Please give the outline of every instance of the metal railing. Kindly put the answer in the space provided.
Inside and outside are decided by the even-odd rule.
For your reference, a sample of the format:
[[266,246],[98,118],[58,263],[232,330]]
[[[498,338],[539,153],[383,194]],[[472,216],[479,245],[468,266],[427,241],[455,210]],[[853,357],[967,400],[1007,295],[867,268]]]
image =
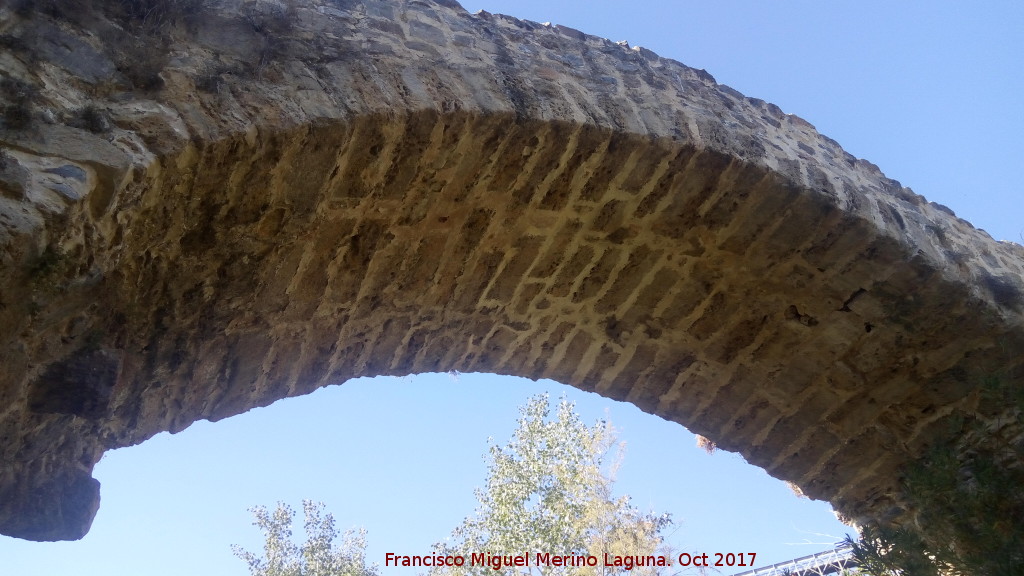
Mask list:
[[738,573],[732,576],[824,576],[837,573],[844,569],[855,568],[857,564],[852,554],[852,548],[845,543],[839,545],[834,549]]

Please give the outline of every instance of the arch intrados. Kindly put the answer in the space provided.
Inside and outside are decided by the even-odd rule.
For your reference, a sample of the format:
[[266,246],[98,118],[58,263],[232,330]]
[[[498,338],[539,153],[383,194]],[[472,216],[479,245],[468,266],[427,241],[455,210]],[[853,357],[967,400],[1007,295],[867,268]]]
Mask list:
[[[125,159],[129,168],[104,165],[98,138],[96,156],[80,160],[96,190],[70,209],[64,233],[26,232],[35,246],[53,236],[80,261],[100,270],[101,283],[77,283],[38,327],[27,315],[16,322],[55,341],[82,321],[93,338],[36,346],[10,363],[24,369],[9,377],[41,437],[60,438],[44,457],[27,449],[18,453],[26,464],[0,481],[7,493],[55,495],[44,502],[18,497],[0,515],[4,532],[40,539],[82,536],[95,509],[97,488],[88,473],[103,450],[138,442],[162,430],[179,430],[199,418],[216,419],[354,376],[458,369],[550,378],[635,405],[700,432],[856,519],[889,511],[899,464],[949,435],[943,417],[978,405],[972,386],[992,365],[1019,379],[1020,315],[1019,250],[994,243],[843,151],[797,118],[717,84],[705,73],[566,30],[516,25],[484,15],[488,28],[522,42],[523,29],[610,62],[639,65],[644,78],[622,75],[665,100],[616,93],[564,76],[579,92],[547,93],[552,74],[524,61],[522,71],[490,53],[504,81],[467,67],[465,83],[495,83],[460,100],[434,75],[430,89],[399,74],[360,87],[365,101],[307,117],[265,87],[232,102],[198,94],[180,71],[168,71],[169,81],[214,110],[232,110],[216,121],[184,97],[180,110],[161,109],[146,120],[192,131],[190,140],[164,133],[158,153]],[[101,375],[82,398],[66,400],[61,388],[86,368]],[[19,155],[53,154],[30,141]],[[346,62],[355,78],[362,64]]]
[[[862,503],[857,479],[893,463],[877,430],[844,414],[872,401],[862,388],[867,377],[837,360],[862,345],[878,372],[887,371],[900,330],[880,338],[842,308],[856,291],[848,285],[851,268],[880,281],[901,266],[900,246],[821,198],[756,165],[686,143],[561,122],[524,121],[511,115],[422,112],[368,116],[352,122],[299,127],[289,132],[247,134],[195,147],[185,171],[169,158],[139,198],[135,224],[123,232],[116,300],[134,306],[111,318],[121,329],[119,341],[145,343],[124,357],[121,376],[142,392],[112,403],[110,436],[131,444],[163,429],[179,430],[198,418],[217,419],[349,377],[451,370],[551,378],[625,402],[709,436],[777,476],[800,483],[811,496]],[[793,358],[793,350],[814,348],[824,353]],[[845,444],[836,433],[842,425],[850,435]],[[892,391],[894,401],[910,392]]]

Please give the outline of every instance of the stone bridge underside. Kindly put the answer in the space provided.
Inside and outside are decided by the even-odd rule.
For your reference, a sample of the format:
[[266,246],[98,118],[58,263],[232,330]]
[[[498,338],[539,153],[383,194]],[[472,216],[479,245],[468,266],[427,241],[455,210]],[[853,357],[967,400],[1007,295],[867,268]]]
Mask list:
[[[118,20],[98,14],[74,22],[0,7],[0,34],[13,48],[0,53],[8,107],[14,78],[34,88],[28,127],[9,114],[0,135],[5,150],[0,170],[0,533],[31,539],[74,539],[86,533],[99,504],[99,486],[90,473],[103,452],[205,419],[216,420],[357,376],[459,370],[552,379],[632,404],[704,435],[859,522],[898,515],[899,467],[956,434],[960,414],[999,424],[1020,416],[979,392],[986,377],[1024,386],[1024,250],[998,242],[845,152],[805,121],[716,83],[711,76],[654,54],[564,28],[464,10],[452,3],[301,1],[294,11],[228,1],[143,32],[124,32]],[[167,44],[156,85],[133,89],[125,38],[146,34]]]

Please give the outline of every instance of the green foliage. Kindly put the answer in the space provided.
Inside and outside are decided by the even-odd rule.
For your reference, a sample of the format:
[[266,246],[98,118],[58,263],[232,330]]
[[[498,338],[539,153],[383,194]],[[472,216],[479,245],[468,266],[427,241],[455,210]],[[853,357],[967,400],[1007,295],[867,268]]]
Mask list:
[[[957,445],[937,446],[906,471],[903,494],[907,506],[915,515],[913,524],[872,526],[863,529],[859,542],[853,543],[855,555],[866,571],[877,576],[1019,576],[1024,562],[1024,471],[1018,466],[1024,459],[1024,447],[1017,441],[1009,441],[991,432],[980,422],[965,422],[963,438],[984,438],[978,447],[965,451]],[[1017,415],[1024,410],[1024,400],[1019,389],[986,382],[982,391],[989,399],[1016,408]]]
[[[491,445],[489,473],[485,487],[476,492],[478,507],[475,515],[465,519],[448,540],[435,545],[435,555],[465,555],[479,552],[500,555],[543,552],[555,555],[593,555],[602,559],[604,553],[623,555],[654,555],[662,545],[661,531],[671,523],[668,517],[641,513],[629,503],[628,497],[614,498],[612,494],[614,459],[609,462],[609,455],[618,456],[613,428],[606,422],[598,422],[592,428],[585,425],[574,411],[573,404],[563,399],[558,405],[555,419],[549,419],[549,404],[547,394],[531,398],[522,409],[518,427],[507,447]],[[538,567],[540,573],[546,575],[578,575],[607,570],[600,561],[599,567]],[[434,568],[431,575],[494,574],[494,569],[484,566],[470,566]],[[644,573],[648,568],[633,568],[632,574]]]
[[[501,555],[543,552],[555,555],[592,555],[599,559],[597,567],[541,566],[537,571],[543,576],[588,576],[626,574],[626,568],[603,566],[603,555],[642,556],[665,554],[661,532],[672,523],[667,515],[644,514],[631,505],[628,497],[615,498],[612,493],[613,475],[621,451],[610,423],[602,421],[591,427],[582,422],[570,402],[560,401],[555,418],[551,418],[547,394],[533,397],[522,407],[518,428],[507,446],[490,445],[489,475],[485,487],[477,491],[478,507],[475,515],[466,519],[445,542],[434,545],[434,554],[469,557],[474,553]],[[304,501],[306,543],[299,547],[292,540],[293,510],[281,502],[273,513],[262,507],[254,508],[255,524],[264,534],[265,544],[262,556],[234,547],[234,554],[246,562],[252,576],[378,576],[377,567],[365,565],[365,531],[345,531],[340,547],[333,544],[338,535],[331,514],[322,515],[322,505]],[[467,562],[464,567],[435,567],[429,576],[497,575],[511,573]],[[656,575],[658,568],[644,566],[627,571],[630,576]]]
[[255,519],[254,524],[264,533],[265,543],[262,557],[237,546],[233,546],[234,554],[246,562],[252,576],[379,576],[376,565],[367,566],[365,559],[366,535],[365,530],[349,530],[343,533],[339,546],[333,543],[339,536],[332,514],[322,514],[322,504],[304,500],[303,508],[305,518],[304,529],[307,541],[301,546],[292,543],[292,527],[294,512],[288,505],[280,502],[274,511],[270,512],[264,507],[252,508]]
[[872,576],[920,576],[937,574],[937,567],[926,551],[920,536],[915,532],[900,528],[869,526],[862,529],[859,539],[855,541],[848,537],[846,541],[852,545],[854,555],[862,572]]

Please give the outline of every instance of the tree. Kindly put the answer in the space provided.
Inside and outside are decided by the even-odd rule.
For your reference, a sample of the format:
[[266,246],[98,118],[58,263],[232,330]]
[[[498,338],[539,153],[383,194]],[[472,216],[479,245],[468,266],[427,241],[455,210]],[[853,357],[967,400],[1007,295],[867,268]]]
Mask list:
[[[608,574],[624,569],[604,566],[604,554],[645,556],[657,554],[663,543],[661,533],[671,522],[668,516],[642,513],[630,504],[628,497],[615,498],[612,493],[613,476],[621,451],[611,425],[603,420],[588,428],[574,411],[574,405],[563,398],[559,403],[555,419],[549,419],[549,401],[546,393],[532,398],[522,407],[517,429],[508,445],[502,448],[491,443],[489,472],[485,487],[476,491],[478,505],[475,515],[465,519],[446,541],[435,545],[435,556],[463,556],[468,562],[462,567],[440,567],[432,569],[431,576],[493,575],[497,572],[490,566],[469,565],[470,554],[511,555],[545,553],[553,555],[596,556],[598,566],[537,566],[532,563],[530,569],[546,576],[576,576]],[[633,568],[629,574],[654,573],[650,568]]]
[[[958,432],[953,439],[933,447],[925,456],[905,468],[901,494],[904,505],[912,513],[912,519],[901,524],[883,523],[863,528],[858,542],[852,542],[854,554],[865,572],[874,576],[1015,576],[1021,575],[1024,558],[1024,469],[1017,464],[1024,461],[1024,443],[1019,436],[999,429],[992,431],[991,424],[965,415],[954,417],[951,430]],[[981,382],[979,394],[984,403],[1014,407],[1018,421],[1024,412],[1024,388],[991,377]]]
[[232,548],[236,555],[247,563],[252,576],[379,576],[376,565],[367,566],[365,560],[366,530],[348,530],[342,534],[340,546],[333,543],[339,534],[334,525],[334,518],[330,513],[322,514],[323,504],[304,500],[302,504],[305,518],[304,529],[307,541],[300,547],[291,541],[294,512],[287,504],[279,502],[277,507],[272,513],[262,506],[251,509],[256,519],[253,524],[263,532],[265,540],[263,556],[258,556],[236,545]]
[[1024,563],[1024,536],[1018,527],[1024,524],[1024,470],[1007,466],[1007,462],[1020,462],[1024,457],[1024,448],[993,442],[997,447],[978,447],[965,457],[958,457],[951,446],[933,449],[928,456],[907,468],[903,486],[903,497],[908,507],[916,512],[914,521],[900,526],[890,524],[870,525],[863,528],[858,542],[852,542],[854,553],[864,571],[874,576],[1018,576]]

